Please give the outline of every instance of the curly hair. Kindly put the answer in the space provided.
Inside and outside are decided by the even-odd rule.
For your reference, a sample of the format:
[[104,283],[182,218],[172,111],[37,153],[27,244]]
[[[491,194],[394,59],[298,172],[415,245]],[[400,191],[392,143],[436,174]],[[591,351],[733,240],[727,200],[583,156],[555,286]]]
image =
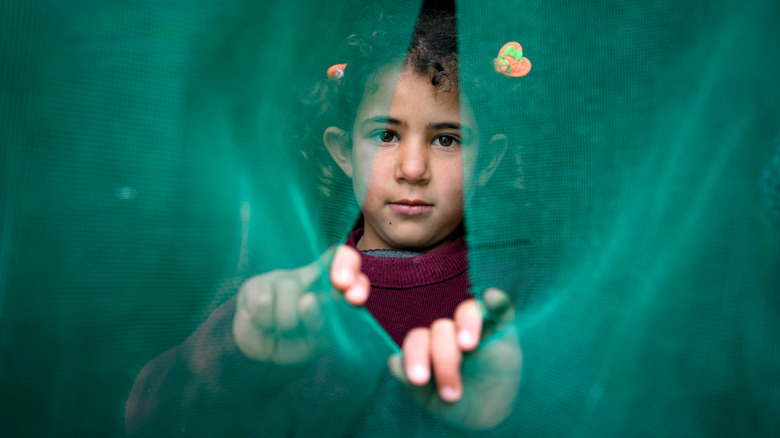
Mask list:
[[365,23],[372,23],[371,30],[355,33],[349,36],[339,54],[338,59],[347,64],[346,74],[337,81],[325,80],[316,85],[306,104],[320,106],[319,121],[326,126],[338,126],[346,129],[351,126],[358,108],[362,100],[366,85],[375,73],[390,65],[400,65],[411,68],[414,72],[430,77],[432,85],[440,92],[458,91],[458,60],[455,23],[455,17],[444,12],[423,10],[417,22],[411,42],[406,48],[404,36],[391,30],[399,27],[393,18],[375,10],[373,19],[365,20]]

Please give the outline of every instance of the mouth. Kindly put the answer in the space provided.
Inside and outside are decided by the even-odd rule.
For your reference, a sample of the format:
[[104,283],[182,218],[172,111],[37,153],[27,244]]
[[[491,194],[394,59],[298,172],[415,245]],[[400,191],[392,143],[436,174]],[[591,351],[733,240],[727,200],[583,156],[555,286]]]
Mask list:
[[415,200],[403,199],[401,200],[395,201],[388,204],[391,210],[401,215],[408,216],[420,216],[428,213],[433,209],[433,205],[427,203],[421,200]]

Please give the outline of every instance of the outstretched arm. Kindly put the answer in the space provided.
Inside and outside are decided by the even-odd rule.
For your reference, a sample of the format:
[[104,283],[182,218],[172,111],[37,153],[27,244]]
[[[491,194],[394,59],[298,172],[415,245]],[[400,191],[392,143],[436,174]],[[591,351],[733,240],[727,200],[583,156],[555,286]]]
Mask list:
[[[345,299],[330,299],[331,291],[315,292],[304,286],[314,284],[327,258],[296,270],[276,271],[251,278],[241,288],[239,294],[217,309],[199,329],[184,342],[153,360],[139,373],[126,406],[126,428],[129,436],[213,436],[216,431],[229,431],[234,435],[260,434],[286,436],[301,428],[315,428],[312,424],[325,424],[317,430],[331,428],[333,436],[339,434],[340,422],[316,417],[318,412],[328,410],[311,408],[316,404],[347,405],[359,408],[361,399],[368,397],[383,370],[387,346],[373,338],[371,328],[363,325],[366,319],[348,304],[360,305],[368,297],[368,281],[360,272],[359,255],[351,248],[342,247],[335,255],[330,272],[331,281]],[[332,324],[345,324],[359,328],[363,349],[354,348],[354,339],[338,339],[334,348],[320,349],[319,345],[328,344]],[[318,396],[320,391],[339,388],[325,397]],[[345,411],[344,422],[357,413]],[[332,318],[325,318],[322,311],[325,306]],[[347,398],[355,403],[347,404],[337,397]]]

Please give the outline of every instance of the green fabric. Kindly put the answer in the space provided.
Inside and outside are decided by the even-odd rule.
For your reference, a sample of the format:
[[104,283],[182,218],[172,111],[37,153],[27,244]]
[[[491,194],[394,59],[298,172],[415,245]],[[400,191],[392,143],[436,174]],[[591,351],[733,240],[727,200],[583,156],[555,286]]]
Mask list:
[[[492,286],[511,288],[505,273],[513,266],[531,266],[545,281],[540,294],[520,299],[517,318],[524,358],[519,398],[509,426],[494,431],[501,436],[778,436],[780,404],[780,93],[780,4],[773,0],[610,2],[603,4],[464,0],[456,4],[463,88],[483,132],[506,134],[509,147],[489,183],[475,188],[465,216],[475,295]],[[310,263],[331,245],[343,241],[360,214],[349,179],[335,174],[325,190],[310,138],[318,138],[316,115],[300,107],[307,90],[338,62],[340,44],[379,11],[394,19],[388,53],[405,53],[421,2],[402,1],[350,2],[201,0],[177,3],[142,1],[3,2],[0,6],[0,370],[0,436],[123,436],[124,407],[136,376],[146,363],[184,340],[252,274]],[[492,60],[505,42],[517,41],[534,67],[524,78],[507,78],[494,71]],[[229,427],[214,434],[233,436]]]

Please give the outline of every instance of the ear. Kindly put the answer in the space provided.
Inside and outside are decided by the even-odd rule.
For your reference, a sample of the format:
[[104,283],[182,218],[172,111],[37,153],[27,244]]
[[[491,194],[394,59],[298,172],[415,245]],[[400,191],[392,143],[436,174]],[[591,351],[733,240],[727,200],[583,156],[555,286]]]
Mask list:
[[323,141],[330,154],[334,160],[348,177],[352,178],[352,158],[351,150],[349,146],[349,139],[347,133],[342,129],[335,126],[330,126],[325,131],[323,135]]
[[496,134],[489,140],[489,150],[495,152],[492,157],[486,168],[482,169],[479,174],[477,182],[478,186],[484,186],[489,180],[495,171],[497,169],[507,150],[508,144],[507,137],[503,134]]

